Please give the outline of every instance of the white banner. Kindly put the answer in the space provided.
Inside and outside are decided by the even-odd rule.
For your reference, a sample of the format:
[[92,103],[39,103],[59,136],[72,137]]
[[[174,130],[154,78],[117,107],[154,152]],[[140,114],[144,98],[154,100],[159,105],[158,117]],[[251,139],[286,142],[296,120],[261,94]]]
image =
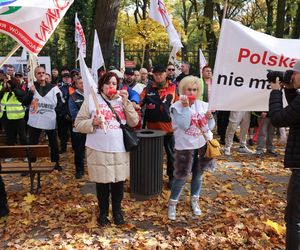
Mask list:
[[199,69],[201,77],[202,75],[202,71],[205,66],[207,66],[207,63],[205,58],[201,49],[199,49]]
[[179,48],[173,47],[169,57],[169,60],[168,61],[174,65],[175,71],[175,76],[178,76],[181,72],[181,62],[177,60],[177,54],[179,50],[180,52],[181,48]]
[[270,91],[270,84],[267,80],[267,70],[274,70],[285,71],[292,68],[295,64],[296,60],[300,58],[300,39],[279,39],[253,30],[231,20],[224,19],[222,26],[213,76],[212,92],[209,106],[211,110],[253,111],[267,111]]
[[[35,0],[31,1],[19,0],[12,0],[8,1],[0,1],[0,32],[9,35],[30,52],[37,55],[50,37],[65,14],[66,12],[73,2],[73,0]],[[34,5],[34,7],[30,6]]]

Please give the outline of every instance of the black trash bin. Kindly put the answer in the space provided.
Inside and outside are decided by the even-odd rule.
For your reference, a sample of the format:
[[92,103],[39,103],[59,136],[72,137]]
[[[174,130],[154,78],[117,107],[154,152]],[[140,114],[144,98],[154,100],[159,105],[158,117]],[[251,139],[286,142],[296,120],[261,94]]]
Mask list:
[[160,194],[162,190],[163,182],[163,145],[165,132],[159,130],[144,129],[136,131],[140,141],[137,150],[131,152],[130,159],[130,184],[131,196],[139,200],[144,200],[148,199],[153,196]]

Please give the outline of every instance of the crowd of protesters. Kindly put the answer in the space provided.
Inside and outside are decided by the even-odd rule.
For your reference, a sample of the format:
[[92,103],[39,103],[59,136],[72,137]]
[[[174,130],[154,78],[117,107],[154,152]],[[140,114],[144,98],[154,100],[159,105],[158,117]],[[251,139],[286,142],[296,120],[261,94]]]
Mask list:
[[[176,207],[181,191],[192,173],[191,190],[191,206],[193,215],[198,216],[202,213],[198,203],[201,187],[203,170],[215,168],[215,160],[205,158],[204,154],[206,145],[205,138],[211,139],[213,130],[216,122],[221,144],[225,145],[224,154],[230,157],[233,140],[241,143],[236,152],[243,154],[255,154],[247,146],[257,141],[256,156],[262,157],[266,146],[266,154],[277,156],[273,146],[274,128],[267,112],[214,111],[208,110],[212,81],[212,69],[208,66],[203,67],[200,78],[191,75],[189,62],[182,62],[181,67],[181,74],[176,77],[174,65],[170,63],[166,66],[156,65],[149,72],[145,67],[139,70],[127,69],[123,72],[115,69],[99,72],[98,92],[88,99],[84,99],[83,81],[78,69],[70,70],[64,66],[59,73],[58,68],[53,68],[51,74],[47,73],[43,67],[39,66],[34,70],[36,81],[27,84],[24,80],[22,73],[14,72],[14,68],[9,64],[6,71],[0,70],[1,129],[5,131],[7,145],[24,144],[38,144],[42,131],[46,134],[51,151],[51,161],[56,163],[55,170],[64,171],[58,156],[67,152],[70,139],[74,156],[75,179],[81,179],[84,174],[84,159],[87,154],[88,175],[91,181],[95,182],[100,213],[98,220],[99,225],[108,225],[109,199],[111,193],[113,216],[115,224],[123,224],[124,220],[121,205],[123,197],[124,182],[129,176],[129,156],[124,147],[120,125],[116,115],[120,116],[120,123],[126,123],[136,129],[146,128],[165,131],[164,146],[167,162],[168,186],[171,190],[168,209],[169,220],[176,220]],[[9,211],[3,182],[0,175],[0,216],[7,215]],[[240,130],[239,138],[235,135],[239,126]],[[97,112],[97,104],[101,110],[101,116]],[[203,130],[207,137],[202,135]],[[250,139],[246,140],[249,133]]]

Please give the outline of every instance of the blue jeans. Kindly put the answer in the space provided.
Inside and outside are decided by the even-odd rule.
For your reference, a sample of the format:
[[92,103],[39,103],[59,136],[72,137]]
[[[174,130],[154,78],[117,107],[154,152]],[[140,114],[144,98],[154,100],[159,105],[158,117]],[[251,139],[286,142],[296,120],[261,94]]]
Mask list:
[[[202,176],[203,172],[199,169],[198,164],[199,159],[198,154],[198,149],[197,149],[192,152],[194,153],[189,155],[193,158],[192,165],[192,172],[191,191],[191,196],[199,196],[201,191],[202,183]],[[173,183],[171,191],[170,199],[174,200],[178,200],[186,182],[187,182],[187,178],[180,179],[175,177],[174,183]]]
[[292,174],[290,178],[287,193],[287,206],[285,210],[286,233],[286,249],[289,250],[300,250],[300,170],[292,170]]

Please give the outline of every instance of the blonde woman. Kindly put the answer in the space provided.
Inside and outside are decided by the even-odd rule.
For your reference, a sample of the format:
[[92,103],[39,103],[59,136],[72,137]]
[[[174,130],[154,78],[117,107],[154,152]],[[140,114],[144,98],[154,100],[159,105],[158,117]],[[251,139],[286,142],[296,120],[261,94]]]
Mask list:
[[202,175],[204,170],[214,169],[216,164],[215,160],[206,158],[204,157],[206,146],[206,142],[201,131],[206,135],[207,139],[212,139],[213,135],[211,131],[215,124],[214,118],[209,110],[208,112],[208,103],[198,100],[202,93],[200,78],[192,76],[187,76],[181,80],[179,87],[180,100],[174,103],[170,108],[171,112],[172,124],[174,130],[175,146],[174,182],[172,186],[168,210],[168,217],[171,221],[176,219],[176,206],[185,184],[192,172],[191,191],[191,206],[193,213],[193,215],[198,216],[202,213],[198,203],[202,182]]

